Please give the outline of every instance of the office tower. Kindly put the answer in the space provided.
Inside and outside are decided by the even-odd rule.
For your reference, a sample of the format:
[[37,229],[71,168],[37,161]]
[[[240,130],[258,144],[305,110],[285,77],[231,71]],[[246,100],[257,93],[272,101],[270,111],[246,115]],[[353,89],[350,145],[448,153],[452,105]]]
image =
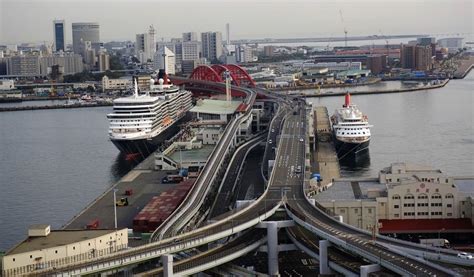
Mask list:
[[159,48],[155,55],[154,65],[154,69],[158,71],[160,69],[165,69],[166,73],[171,74],[175,74],[175,55],[171,50],[164,46]]
[[201,34],[202,48],[202,52],[203,56],[212,62],[216,61],[222,54],[222,34],[219,32],[207,32]]
[[156,32],[153,26],[150,26],[149,29],[148,33],[138,34],[136,35],[135,54],[142,64],[143,63],[147,62],[149,60],[153,61],[155,52],[156,52],[156,43],[155,38]]
[[182,34],[182,36],[183,42],[194,41],[198,41],[197,33],[195,32],[186,32]]
[[55,20],[53,21],[54,41],[54,51],[65,51],[65,21],[63,20]]
[[416,61],[415,63],[416,58],[415,53],[416,45],[407,45],[403,44],[402,46],[401,44],[401,62],[402,68],[407,68],[414,69]]
[[418,45],[417,47],[416,45],[415,56],[416,57],[415,64],[415,69],[417,70],[421,70],[426,71],[431,69],[432,67],[432,55],[431,46],[427,45],[427,46]]
[[199,56],[200,48],[200,43],[197,41],[188,41],[182,43],[182,60],[196,60],[200,58]]
[[366,66],[368,70],[369,70],[375,75],[382,73],[386,68],[387,64],[387,55],[369,55],[367,58]]
[[99,24],[97,23],[72,23],[73,50],[74,53],[83,55],[84,49],[84,42],[89,40],[92,44],[96,44],[100,43]]
[[228,22],[226,25],[226,44],[229,45],[230,45],[230,26]]

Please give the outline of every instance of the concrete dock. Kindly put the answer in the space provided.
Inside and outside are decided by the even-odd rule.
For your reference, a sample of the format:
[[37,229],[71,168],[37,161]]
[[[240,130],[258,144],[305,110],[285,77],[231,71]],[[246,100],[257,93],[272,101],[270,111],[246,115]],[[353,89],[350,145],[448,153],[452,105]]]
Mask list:
[[[128,197],[129,206],[117,207],[117,228],[132,228],[134,216],[154,197],[167,189],[177,186],[174,184],[162,184],[161,181],[168,171],[154,171],[154,156],[153,154],[143,161],[91,203],[64,225],[62,229],[84,229],[87,225],[95,220],[99,221],[98,229],[114,229],[114,203],[113,199],[114,189],[116,189],[116,197],[118,201],[122,197]],[[129,196],[124,195],[127,189],[133,190],[133,194]]]
[[313,172],[320,172],[322,180],[319,185],[322,189],[326,187],[335,179],[340,178],[340,167],[334,144],[332,138],[332,134],[327,107],[319,106],[314,108],[314,126],[316,141],[316,149],[312,156]]

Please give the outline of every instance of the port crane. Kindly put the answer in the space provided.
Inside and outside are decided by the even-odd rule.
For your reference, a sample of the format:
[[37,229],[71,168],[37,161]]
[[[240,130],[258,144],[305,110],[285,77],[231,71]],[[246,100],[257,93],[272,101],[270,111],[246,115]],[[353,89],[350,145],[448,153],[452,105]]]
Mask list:
[[342,22],[344,28],[345,40],[345,47],[347,47],[347,37],[348,31],[344,22],[343,13],[342,15],[342,10],[339,10],[341,22]]

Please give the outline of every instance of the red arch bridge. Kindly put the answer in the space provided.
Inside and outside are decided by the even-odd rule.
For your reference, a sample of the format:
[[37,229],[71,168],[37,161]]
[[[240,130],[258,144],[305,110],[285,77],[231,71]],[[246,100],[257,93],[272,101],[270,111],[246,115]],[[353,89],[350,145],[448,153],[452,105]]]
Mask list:
[[254,81],[251,77],[243,68],[235,64],[217,65],[218,64],[210,66],[208,65],[201,65],[194,69],[191,75],[190,74],[190,79],[202,80],[206,81],[219,82],[225,82],[225,72],[228,71],[232,80],[232,84],[238,86],[254,87],[256,86]]

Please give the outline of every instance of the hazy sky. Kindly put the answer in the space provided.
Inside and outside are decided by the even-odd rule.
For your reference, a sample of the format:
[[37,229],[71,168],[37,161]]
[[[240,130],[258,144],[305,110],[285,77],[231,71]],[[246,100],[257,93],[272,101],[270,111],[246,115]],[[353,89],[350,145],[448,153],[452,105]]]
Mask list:
[[[99,22],[101,40],[105,42],[113,40],[134,40],[135,34],[145,32],[152,23],[157,30],[157,38],[180,37],[182,32],[189,31],[203,32],[208,31],[222,31],[225,38],[225,24],[230,23],[231,39],[275,37],[294,37],[343,36],[345,24],[349,36],[356,35],[385,34],[418,34],[473,33],[474,0],[351,0],[339,1],[321,0],[317,1],[289,0],[252,0],[231,1],[227,0],[185,1],[181,0],[163,1],[88,0],[0,0],[0,44],[26,42],[53,41],[52,20],[57,19],[65,19],[67,24],[66,41],[71,42],[71,22]],[[341,21],[340,10],[342,11],[344,23]]]

